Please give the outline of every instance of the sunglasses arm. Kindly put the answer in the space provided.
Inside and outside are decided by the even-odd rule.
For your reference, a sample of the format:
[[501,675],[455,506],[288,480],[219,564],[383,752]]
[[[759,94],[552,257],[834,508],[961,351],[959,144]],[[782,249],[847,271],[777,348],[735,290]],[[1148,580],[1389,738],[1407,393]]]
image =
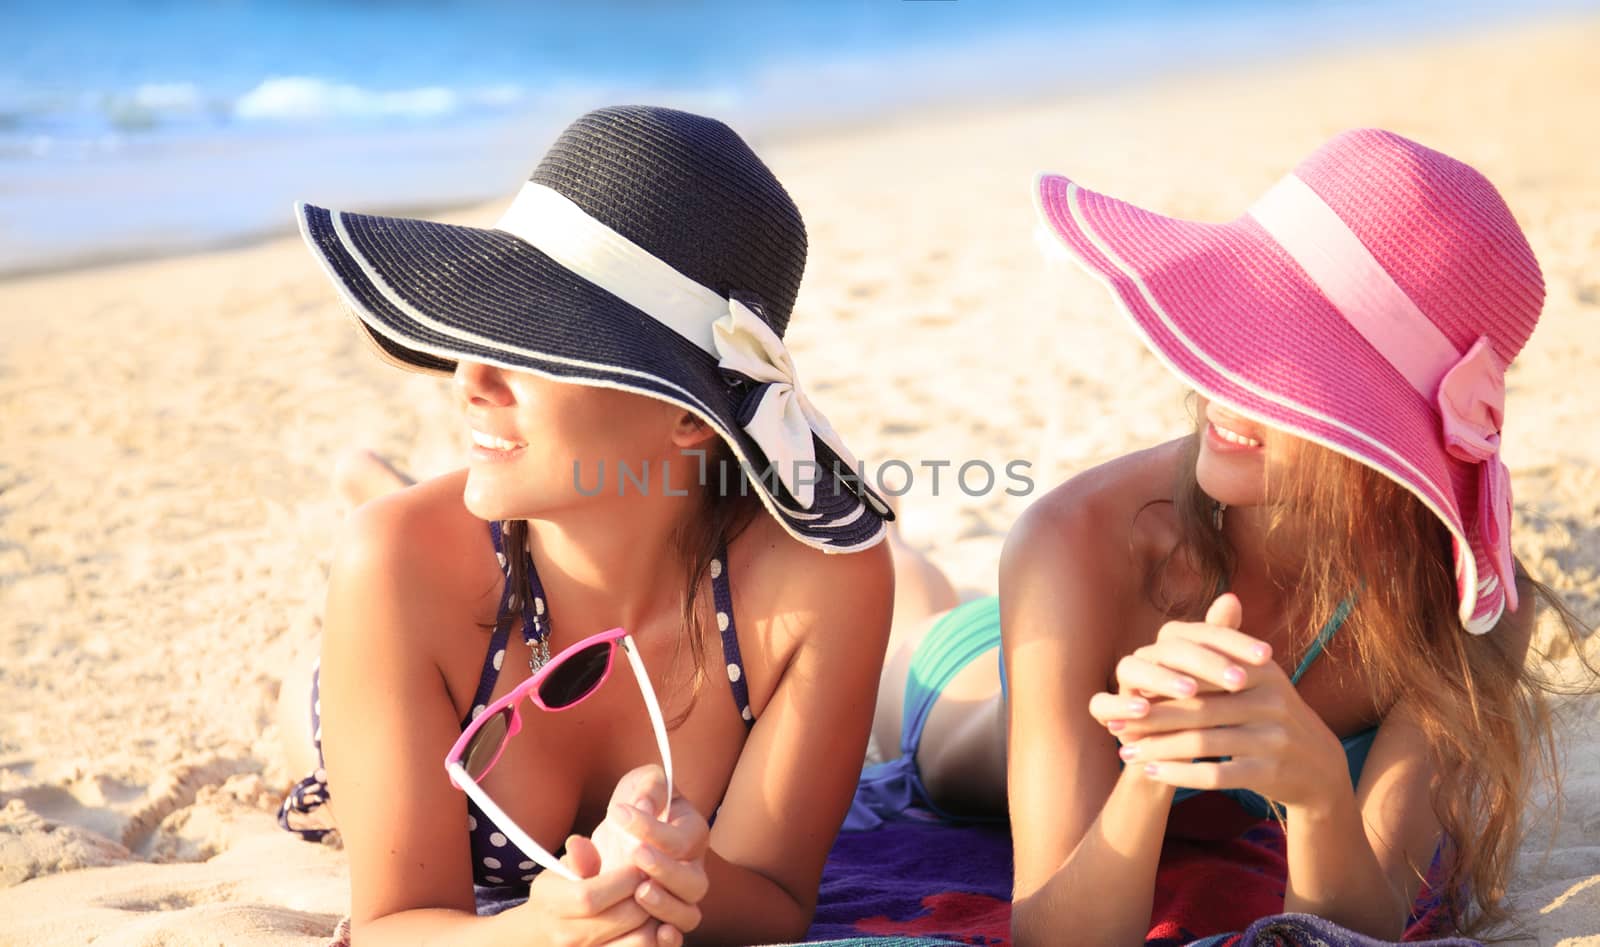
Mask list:
[[664,821],[670,811],[673,791],[673,768],[666,726],[654,689],[631,637],[624,635],[618,642],[630,664],[635,675],[654,730],[666,780],[667,804],[661,815]]
[[446,769],[453,783],[465,793],[494,824],[529,858],[543,867],[571,881],[578,882],[581,878],[525,833],[508,814],[504,812],[468,774],[460,764],[452,761],[446,764]]

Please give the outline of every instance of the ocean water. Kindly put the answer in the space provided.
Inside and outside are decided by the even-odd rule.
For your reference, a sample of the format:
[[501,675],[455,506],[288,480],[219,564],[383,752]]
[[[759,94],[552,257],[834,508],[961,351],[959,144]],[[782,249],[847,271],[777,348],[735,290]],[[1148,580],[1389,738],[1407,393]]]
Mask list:
[[295,198],[365,210],[417,210],[512,194],[559,128],[589,107],[646,101],[714,114],[754,138],[795,126],[854,120],[929,102],[972,102],[1049,89],[1076,89],[1226,61],[1280,57],[1331,46],[1388,41],[1595,5],[1575,0],[1348,0],[1012,0],[808,0],[587,0],[562,4],[525,0],[0,0],[0,275],[214,245],[290,229]]

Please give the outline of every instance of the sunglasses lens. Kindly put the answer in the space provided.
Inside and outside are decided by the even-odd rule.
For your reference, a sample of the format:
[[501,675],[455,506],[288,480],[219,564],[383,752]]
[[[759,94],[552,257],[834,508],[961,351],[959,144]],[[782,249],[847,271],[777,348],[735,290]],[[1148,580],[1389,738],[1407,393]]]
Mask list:
[[572,705],[585,697],[597,687],[605,673],[609,663],[612,643],[608,641],[590,646],[574,654],[552,670],[539,686],[539,698],[549,709],[561,709]]
[[475,781],[481,779],[492,766],[508,734],[512,708],[508,706],[494,714],[492,718],[485,721],[472,737],[463,755],[462,766]]

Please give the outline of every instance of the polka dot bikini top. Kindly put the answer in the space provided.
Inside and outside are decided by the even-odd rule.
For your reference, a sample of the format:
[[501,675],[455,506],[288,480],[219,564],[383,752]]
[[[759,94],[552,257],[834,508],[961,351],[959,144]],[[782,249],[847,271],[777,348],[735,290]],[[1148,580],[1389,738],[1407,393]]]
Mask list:
[[[468,819],[475,884],[486,887],[526,889],[540,869],[468,799]],[[754,722],[734,624],[725,547],[710,564],[717,624],[720,632],[726,669],[735,705],[748,729]],[[501,621],[492,635],[469,716],[460,723],[464,731],[478,709],[490,702],[506,652],[512,623]],[[533,600],[519,602],[509,582],[505,583],[497,614],[520,612],[523,637],[528,639],[545,610],[542,590],[530,555],[522,549]],[[502,569],[509,577],[509,562],[498,523],[490,523],[491,537]]]

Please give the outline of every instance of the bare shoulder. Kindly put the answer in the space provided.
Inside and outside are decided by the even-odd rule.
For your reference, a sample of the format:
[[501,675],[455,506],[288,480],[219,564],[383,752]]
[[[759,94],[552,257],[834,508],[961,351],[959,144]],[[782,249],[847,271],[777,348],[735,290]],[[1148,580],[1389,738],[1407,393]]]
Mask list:
[[[462,615],[476,613],[481,602],[492,610],[501,575],[490,542],[487,523],[468,512],[463,501],[464,470],[422,482],[371,501],[353,512],[343,528],[330,579],[330,594],[405,603],[407,607],[460,620]],[[424,627],[422,623],[406,622],[403,627]]]
[[827,553],[792,538],[772,517],[764,513],[756,517],[732,544],[729,553],[736,607],[747,619],[746,626],[755,625],[766,649],[784,663],[800,647],[813,645],[828,648],[883,650],[886,645],[894,585],[893,564],[887,541],[854,553]]
[[1047,577],[1052,584],[1081,585],[1112,593],[1137,591],[1148,563],[1166,554],[1177,535],[1169,500],[1177,466],[1182,460],[1182,441],[1172,441],[1109,461],[1078,474],[1048,491],[1027,509],[1008,533],[1001,556],[1000,577],[1001,586]]
[[351,863],[351,911],[357,925],[403,910],[422,906],[472,910],[469,856],[461,834],[466,804],[443,776],[440,761],[456,736],[472,694],[467,642],[484,640],[474,621],[492,620],[498,568],[484,523],[471,517],[462,503],[463,476],[456,474],[421,483],[362,505],[347,522],[331,572],[324,618],[321,664],[323,747],[329,783],[336,788],[338,822]]
[[466,471],[458,471],[421,482],[370,501],[351,513],[340,536],[340,556],[375,561],[386,567],[433,569],[458,560],[462,543],[487,544],[487,525],[468,511],[462,501]]
[[1005,539],[999,577],[1001,641],[1010,696],[1007,702],[1007,778],[1015,857],[1015,890],[1024,911],[1031,895],[1052,878],[1085,836],[1109,795],[1119,773],[1115,742],[1086,710],[1093,694],[1109,687],[1116,660],[1160,620],[1142,601],[1144,568],[1165,537],[1173,536],[1173,518],[1156,502],[1169,497],[1183,446],[1175,442],[1128,455],[1081,473],[1049,491],[1027,510]]

